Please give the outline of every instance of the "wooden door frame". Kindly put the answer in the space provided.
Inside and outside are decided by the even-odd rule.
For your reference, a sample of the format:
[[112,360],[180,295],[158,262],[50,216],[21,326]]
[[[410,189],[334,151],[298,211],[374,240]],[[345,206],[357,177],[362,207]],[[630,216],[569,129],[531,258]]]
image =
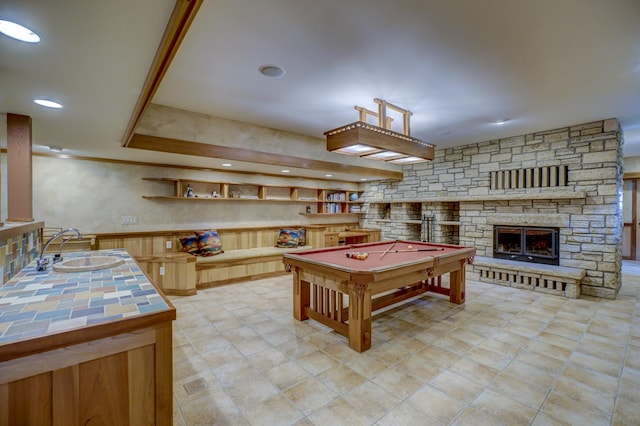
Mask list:
[[628,260],[637,260],[636,252],[637,248],[636,240],[638,231],[637,205],[639,184],[640,179],[636,175],[628,178],[622,179],[631,183],[631,187],[630,189],[631,193],[632,213],[631,222],[623,222],[623,231],[626,226],[631,226],[630,245],[630,257],[623,256],[623,259]]

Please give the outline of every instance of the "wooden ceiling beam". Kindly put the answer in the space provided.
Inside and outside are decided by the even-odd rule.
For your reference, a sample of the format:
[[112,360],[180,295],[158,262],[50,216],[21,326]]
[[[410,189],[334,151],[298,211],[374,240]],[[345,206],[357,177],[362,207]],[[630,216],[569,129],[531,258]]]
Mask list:
[[332,162],[284,155],[231,147],[153,136],[134,133],[127,147],[153,151],[222,159],[255,163],[324,171],[329,172],[363,175],[386,179],[400,180],[404,177],[402,172]]
[[162,39],[137,101],[121,142],[124,147],[128,146],[135,131],[146,109],[151,102],[179,47],[204,0],[177,0],[172,13],[165,30]]

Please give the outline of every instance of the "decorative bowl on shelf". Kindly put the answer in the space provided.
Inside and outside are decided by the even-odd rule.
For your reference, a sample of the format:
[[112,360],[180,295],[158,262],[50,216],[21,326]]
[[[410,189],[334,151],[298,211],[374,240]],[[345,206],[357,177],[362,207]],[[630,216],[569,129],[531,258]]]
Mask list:
[[349,196],[349,200],[352,201],[357,201],[358,199],[358,194],[356,193],[351,193]]

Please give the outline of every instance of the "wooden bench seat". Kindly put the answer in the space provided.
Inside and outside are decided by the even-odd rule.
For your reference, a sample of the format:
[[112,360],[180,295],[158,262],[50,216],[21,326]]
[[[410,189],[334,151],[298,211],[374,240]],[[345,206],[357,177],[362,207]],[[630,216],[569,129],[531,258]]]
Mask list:
[[[211,257],[197,257],[181,252],[180,237],[193,235],[194,230],[171,230],[102,234],[97,235],[97,249],[125,248],[160,288],[168,294],[186,295],[195,293],[197,288],[203,288],[278,275],[286,273],[282,261],[282,253],[289,250],[301,250],[314,247],[324,247],[325,233],[330,232],[337,233],[358,227],[358,223],[342,223],[340,224],[283,226],[277,225],[235,228],[216,228],[220,236],[224,252]],[[306,246],[289,249],[274,247],[280,228],[302,228],[306,230]],[[379,238],[379,230],[370,230],[372,238]]]

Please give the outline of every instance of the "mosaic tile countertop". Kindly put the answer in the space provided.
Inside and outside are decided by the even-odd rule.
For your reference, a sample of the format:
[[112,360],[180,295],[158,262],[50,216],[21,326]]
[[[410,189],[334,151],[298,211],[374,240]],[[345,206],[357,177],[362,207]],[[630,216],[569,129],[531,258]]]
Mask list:
[[35,260],[30,263],[4,285],[0,287],[0,352],[2,345],[21,340],[40,337],[50,334],[84,327],[90,325],[139,316],[171,309],[125,249],[116,249],[83,252],[62,253],[65,260],[78,257],[95,256],[115,256],[126,260],[123,264],[107,269],[83,272],[63,273],[54,271],[50,264],[46,271],[38,271]]

